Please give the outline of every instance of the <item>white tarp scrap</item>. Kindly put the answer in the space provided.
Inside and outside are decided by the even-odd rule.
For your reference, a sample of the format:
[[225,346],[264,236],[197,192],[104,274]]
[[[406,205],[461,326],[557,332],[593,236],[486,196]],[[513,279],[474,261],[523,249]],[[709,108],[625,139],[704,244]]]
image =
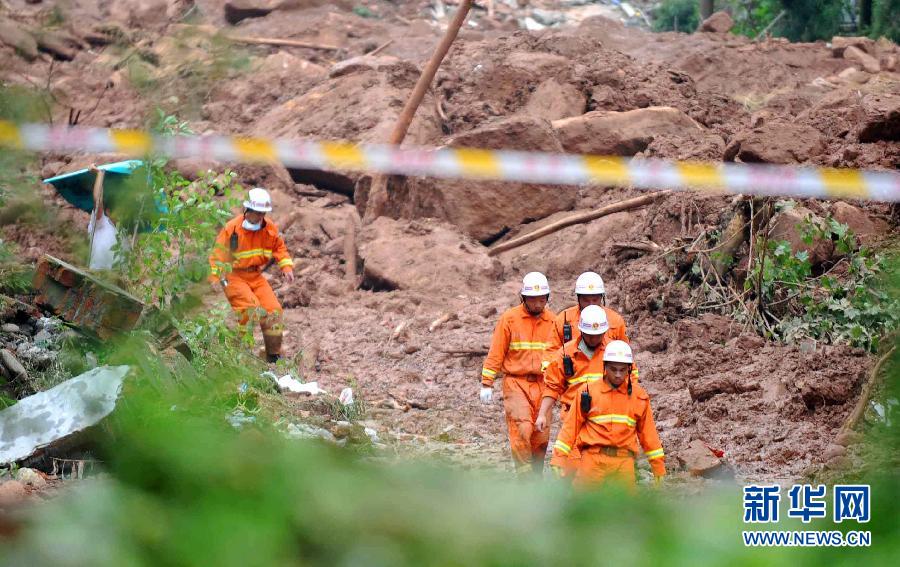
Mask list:
[[98,423],[114,410],[124,379],[129,370],[128,366],[107,367],[103,366],[89,371],[43,392],[38,393],[21,400],[16,404],[0,412],[0,465],[21,460],[31,455],[39,449]]

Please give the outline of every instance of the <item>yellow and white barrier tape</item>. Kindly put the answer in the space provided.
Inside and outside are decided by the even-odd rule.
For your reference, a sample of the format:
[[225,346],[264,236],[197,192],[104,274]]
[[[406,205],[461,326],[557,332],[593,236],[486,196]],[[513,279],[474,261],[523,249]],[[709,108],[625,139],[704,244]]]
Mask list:
[[900,202],[900,176],[897,172],[754,164],[680,162],[663,160],[479,149],[404,149],[383,145],[310,140],[271,140],[219,135],[161,137],[141,131],[22,124],[0,121],[0,146],[35,151],[55,151],[114,152],[140,157],[151,153],[173,157],[191,157],[228,162],[257,163],[282,162],[286,167],[322,170],[349,170],[402,175],[568,185],[629,186],[641,189],[697,189],[766,196],[789,196],[803,198],[837,198]]

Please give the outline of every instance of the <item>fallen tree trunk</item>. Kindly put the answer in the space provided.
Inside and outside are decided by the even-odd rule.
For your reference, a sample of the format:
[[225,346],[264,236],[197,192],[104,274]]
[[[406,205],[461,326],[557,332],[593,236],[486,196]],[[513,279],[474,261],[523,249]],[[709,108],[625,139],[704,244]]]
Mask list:
[[670,192],[662,191],[619,202],[585,213],[580,213],[553,223],[535,231],[499,244],[488,250],[488,256],[494,256],[498,254],[521,246],[570,226],[585,223],[608,215],[641,207],[651,203]]
[[882,367],[887,360],[894,352],[896,347],[893,347],[884,355],[877,362],[863,387],[856,405],[842,428],[839,433],[847,433],[853,430],[863,415]]

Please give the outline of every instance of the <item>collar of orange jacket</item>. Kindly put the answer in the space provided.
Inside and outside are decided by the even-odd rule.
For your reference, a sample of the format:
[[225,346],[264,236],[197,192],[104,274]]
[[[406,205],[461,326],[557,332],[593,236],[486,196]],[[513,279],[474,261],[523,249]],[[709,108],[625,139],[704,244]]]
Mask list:
[[548,311],[546,306],[540,315],[541,316],[535,316],[531,315],[525,307],[524,302],[519,305],[520,312],[521,318],[537,318],[542,319],[548,321],[552,321],[552,318]]

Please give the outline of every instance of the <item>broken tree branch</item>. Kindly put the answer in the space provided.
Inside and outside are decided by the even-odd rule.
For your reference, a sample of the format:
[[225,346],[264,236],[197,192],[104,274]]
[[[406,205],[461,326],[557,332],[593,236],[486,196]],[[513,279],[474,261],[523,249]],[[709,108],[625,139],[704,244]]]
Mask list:
[[535,231],[499,244],[488,250],[488,256],[494,256],[498,254],[518,247],[553,233],[567,227],[591,221],[604,216],[645,206],[670,193],[669,191],[661,191],[622,201],[585,213],[580,213],[553,223]]
[[250,44],[279,46],[296,47],[320,50],[335,51],[342,48],[330,45],[313,43],[304,41],[278,38],[256,37],[228,36],[228,39],[235,42]]
[[433,332],[440,326],[454,318],[454,315],[450,313],[445,313],[430,323],[428,328],[429,332]]
[[389,39],[388,41],[366,54],[366,55],[373,56],[378,54],[391,45],[394,41],[393,39]]
[[883,365],[894,352],[897,347],[893,347],[878,360],[863,387],[856,405],[841,430],[842,434],[853,430],[863,414],[870,398],[879,374]]
[[657,252],[662,249],[659,245],[651,241],[634,241],[630,242],[617,242],[612,244],[612,248],[623,250],[634,250],[642,252],[651,253]]
[[[398,118],[387,144],[398,146],[403,142],[413,118],[432,82],[440,65],[453,43],[472,5],[472,0],[462,0],[451,23],[449,24],[445,34],[423,70],[411,94]],[[364,216],[364,223],[368,224],[384,214],[388,199],[387,190],[388,175],[376,174],[372,178]]]

